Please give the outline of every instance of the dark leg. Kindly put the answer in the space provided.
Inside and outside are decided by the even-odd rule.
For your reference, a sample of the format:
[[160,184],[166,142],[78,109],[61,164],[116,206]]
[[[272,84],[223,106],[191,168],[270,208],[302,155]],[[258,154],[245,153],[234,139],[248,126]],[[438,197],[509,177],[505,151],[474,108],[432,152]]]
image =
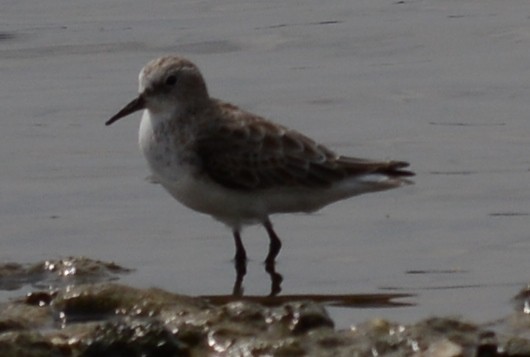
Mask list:
[[271,222],[267,217],[263,224],[269,236],[270,242],[269,247],[269,251],[265,261],[266,265],[273,265],[276,258],[281,248],[281,241],[277,235],[274,231]]
[[234,230],[233,234],[234,236],[236,248],[236,252],[234,260],[236,272],[236,278],[233,289],[233,295],[238,296],[243,296],[243,289],[242,282],[243,284],[243,279],[246,274],[247,259],[245,250],[241,240],[240,233],[239,231]]
[[236,273],[236,277],[233,288],[232,293],[233,296],[243,296],[243,281],[246,274],[246,261],[242,262],[244,263],[238,264],[236,261],[235,265]]
[[234,230],[233,234],[235,242],[236,247],[236,251],[235,258],[236,265],[239,264],[246,263],[247,258],[245,249],[242,243],[240,233],[238,230]]
[[283,280],[283,278],[281,274],[277,273],[275,269],[275,265],[274,261],[270,263],[266,261],[265,269],[268,274],[269,274],[271,281],[271,288],[269,296],[274,296],[278,295],[281,291],[281,284]]

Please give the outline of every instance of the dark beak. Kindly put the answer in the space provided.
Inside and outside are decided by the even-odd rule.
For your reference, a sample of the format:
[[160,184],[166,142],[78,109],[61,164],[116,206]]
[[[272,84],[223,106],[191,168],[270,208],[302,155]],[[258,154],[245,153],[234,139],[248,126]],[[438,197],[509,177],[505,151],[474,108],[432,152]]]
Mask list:
[[116,114],[112,117],[106,122],[105,123],[106,126],[110,125],[119,119],[140,110],[145,109],[145,102],[142,96],[141,95],[129,103]]

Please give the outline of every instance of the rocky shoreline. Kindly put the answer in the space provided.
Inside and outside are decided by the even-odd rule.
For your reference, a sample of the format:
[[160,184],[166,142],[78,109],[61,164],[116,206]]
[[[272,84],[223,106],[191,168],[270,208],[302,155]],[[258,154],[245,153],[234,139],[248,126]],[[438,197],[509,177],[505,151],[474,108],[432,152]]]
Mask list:
[[454,318],[432,317],[410,325],[405,325],[380,319],[373,319],[348,329],[336,329],[323,304],[301,296],[291,299],[278,297],[274,299],[235,297],[193,297],[175,294],[158,289],[139,289],[111,281],[130,270],[117,265],[83,258],[69,258],[29,265],[7,264],[0,265],[0,285],[3,289],[26,285],[44,288],[0,305],[0,350],[3,356],[340,356],[517,356],[530,355],[530,318],[528,312],[528,293],[524,289],[516,298],[516,311],[513,315],[486,326]]

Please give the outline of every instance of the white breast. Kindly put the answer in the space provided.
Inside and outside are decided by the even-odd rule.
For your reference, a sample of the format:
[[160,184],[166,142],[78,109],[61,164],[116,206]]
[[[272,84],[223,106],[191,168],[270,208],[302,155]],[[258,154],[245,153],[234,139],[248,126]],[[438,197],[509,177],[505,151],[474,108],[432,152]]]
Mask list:
[[171,133],[169,122],[166,118],[152,116],[149,111],[145,110],[143,114],[139,130],[139,143],[140,149],[148,163],[151,171],[155,177],[161,181],[174,182],[178,182],[184,176],[189,175],[190,168],[185,159],[186,153],[186,149],[185,144],[177,141],[179,136]]

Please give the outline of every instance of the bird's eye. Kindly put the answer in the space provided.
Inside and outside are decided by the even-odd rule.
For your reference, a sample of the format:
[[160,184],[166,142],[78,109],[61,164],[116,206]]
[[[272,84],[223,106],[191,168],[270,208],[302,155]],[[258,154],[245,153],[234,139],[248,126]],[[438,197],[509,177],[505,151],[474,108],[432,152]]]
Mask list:
[[171,75],[167,77],[165,83],[168,86],[174,86],[176,84],[177,80],[176,76],[175,75]]

